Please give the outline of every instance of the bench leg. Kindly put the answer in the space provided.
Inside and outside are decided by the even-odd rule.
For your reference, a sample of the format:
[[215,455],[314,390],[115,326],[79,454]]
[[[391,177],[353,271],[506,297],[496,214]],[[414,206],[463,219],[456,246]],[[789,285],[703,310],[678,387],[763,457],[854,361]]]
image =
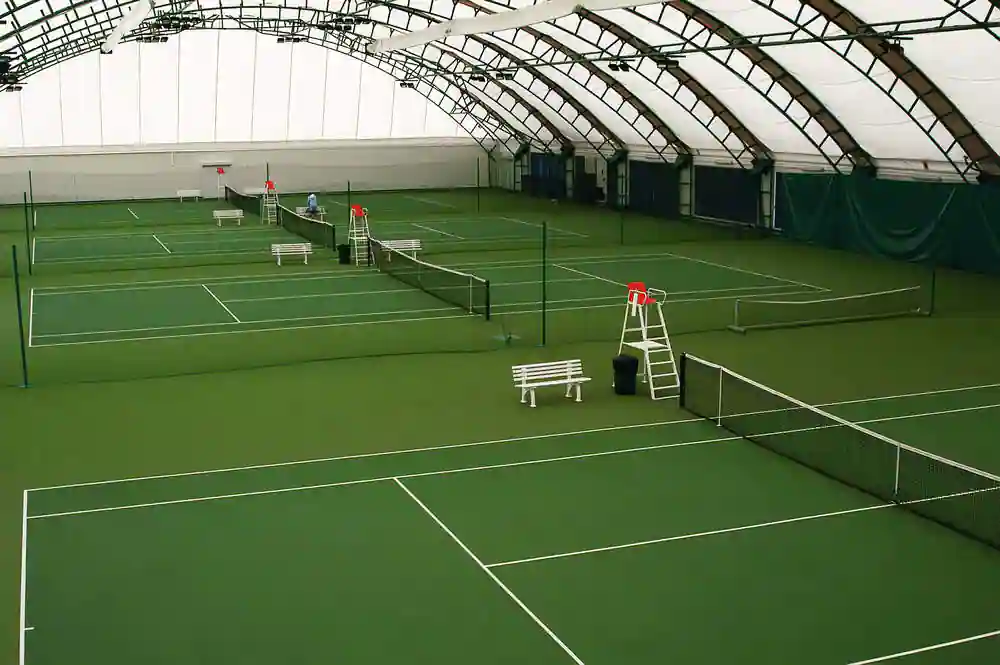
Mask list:
[[281,253],[277,254],[277,265],[280,266],[281,266]]
[[576,392],[576,397],[575,401],[578,402],[582,402],[582,387],[580,383],[575,384]]
[[536,407],[535,398],[535,391],[534,389],[530,389],[530,405],[531,409]]
[[565,397],[570,399],[572,393],[573,385],[572,383],[568,383],[567,385]]
[[308,265],[308,254],[304,254],[304,264],[307,265]]
[[527,402],[527,394],[528,390],[522,387],[521,392],[521,396],[520,403],[524,404],[525,403]]

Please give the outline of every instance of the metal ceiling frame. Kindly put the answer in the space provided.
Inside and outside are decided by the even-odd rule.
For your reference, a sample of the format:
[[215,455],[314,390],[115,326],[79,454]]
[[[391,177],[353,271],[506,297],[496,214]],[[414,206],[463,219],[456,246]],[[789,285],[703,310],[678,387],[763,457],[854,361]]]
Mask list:
[[[1000,177],[1000,157],[946,94],[906,56],[904,50],[873,31],[858,17],[834,0],[802,0],[795,17],[790,17],[778,7],[776,0],[751,0],[757,5],[797,26],[803,31],[813,35],[829,34],[833,26],[848,33],[868,33],[873,36],[845,42],[841,52],[830,42],[823,42],[824,46],[839,56],[880,90],[903,111],[924,134],[963,179],[969,180],[970,174],[982,172],[994,178]],[[871,75],[876,61],[886,67],[895,77],[890,85],[885,85]],[[905,85],[916,98],[911,104],[904,103],[893,94],[898,85]],[[937,119],[927,128],[913,112],[920,104]],[[862,66],[850,56],[858,48],[864,48],[873,59],[868,66]],[[945,146],[932,134],[937,125],[944,127],[952,138],[952,144]],[[961,148],[970,161],[959,165],[951,156],[954,147]],[[810,26],[818,19],[824,23],[817,29]],[[813,9],[815,16],[803,20],[809,9]],[[966,18],[974,20],[969,14],[965,13]]]

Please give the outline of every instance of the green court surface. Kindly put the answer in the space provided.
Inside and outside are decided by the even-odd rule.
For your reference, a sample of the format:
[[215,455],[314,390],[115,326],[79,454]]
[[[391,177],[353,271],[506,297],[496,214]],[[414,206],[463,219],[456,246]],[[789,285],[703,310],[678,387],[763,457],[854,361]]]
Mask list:
[[[667,404],[662,422],[429,448],[34,489],[25,492],[26,562],[23,662],[33,665],[54,663],[311,662],[318,657],[336,662],[551,663],[747,662],[833,664],[885,662],[945,664],[995,662],[1000,656],[999,552],[807,470]],[[971,449],[991,439],[1000,421],[1000,385],[989,385],[829,404],[830,411],[932,451],[951,428],[966,431]]]

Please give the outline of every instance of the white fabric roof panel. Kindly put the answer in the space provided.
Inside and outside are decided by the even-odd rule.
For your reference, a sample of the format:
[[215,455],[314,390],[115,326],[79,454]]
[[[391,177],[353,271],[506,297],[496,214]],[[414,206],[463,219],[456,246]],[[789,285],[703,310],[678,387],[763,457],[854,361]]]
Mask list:
[[[491,35],[459,36],[358,61],[336,50],[357,51],[370,41],[456,19],[469,19],[537,4],[531,0],[411,0],[370,8],[371,25],[356,26],[354,34],[327,33],[317,27],[336,8],[325,0],[280,0],[256,7],[209,0],[187,7],[211,22],[206,28],[256,27],[260,32],[206,29],[169,35],[167,43],[122,42],[111,56],[98,56],[93,50],[134,5],[98,0],[69,9],[71,0],[30,1],[0,10],[0,51],[11,51],[16,72],[29,52],[29,77],[22,92],[0,94],[0,147],[98,146],[143,143],[291,140],[471,135],[484,141],[515,134],[545,144],[555,140],[542,118],[568,139],[609,149],[608,139],[664,152],[670,132],[693,150],[745,155],[744,137],[760,141],[771,154],[812,156],[836,163],[855,142],[878,160],[952,161],[957,171],[968,151],[996,166],[1000,135],[1000,69],[1000,33],[975,22],[1000,22],[1000,2],[985,0],[909,0],[900,3],[857,0],[682,0],[667,5],[652,2],[630,9],[608,2],[590,4],[599,16],[653,47],[668,43],[720,47],[724,50],[685,53],[678,74],[697,83],[687,87],[647,58],[630,60],[630,72],[609,72],[610,58],[636,56],[636,50],[581,14]],[[832,21],[840,7],[869,23],[948,17],[947,25],[975,28],[958,32],[916,35],[902,42],[905,55],[883,61],[855,40],[760,47],[795,79],[788,90],[805,89],[818,103],[795,99],[758,63],[704,27],[720,20],[745,37],[798,29],[796,36],[844,34]],[[469,66],[514,67],[515,81],[469,82]],[[897,78],[911,63],[937,86],[948,103],[920,99],[919,77]],[[601,52],[603,57],[590,64],[561,64],[574,54]],[[176,8],[162,2],[139,30],[150,30],[158,17]],[[307,36],[313,44],[277,44],[276,34]],[[400,89],[394,79],[416,76],[419,90]],[[727,124],[705,99],[735,118]],[[828,112],[835,118],[823,127],[814,115]],[[536,38],[532,31],[559,42],[559,49]],[[952,109],[949,123],[941,120],[942,109]],[[555,89],[535,79],[535,74],[549,78]],[[963,115],[974,131],[961,131]],[[652,128],[656,121],[665,124],[664,134]],[[454,112],[456,103],[471,115]]]

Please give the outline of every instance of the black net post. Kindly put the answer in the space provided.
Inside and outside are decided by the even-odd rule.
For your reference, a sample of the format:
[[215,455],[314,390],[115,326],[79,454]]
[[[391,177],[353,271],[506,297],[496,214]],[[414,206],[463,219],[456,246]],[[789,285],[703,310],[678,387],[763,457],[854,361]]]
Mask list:
[[541,334],[541,345],[545,347],[547,339],[547,239],[548,235],[547,230],[547,220],[543,220],[542,224],[541,251]]
[[678,376],[679,388],[678,401],[680,408],[685,408],[685,398],[687,353],[681,353],[679,358],[678,367]]
[[29,209],[27,192],[23,192],[25,226],[25,241],[26,251],[28,258],[28,274],[32,276],[34,258],[32,248],[31,217]]
[[35,205],[33,193],[33,178],[32,171],[28,169],[28,195],[30,203],[30,207],[33,214],[34,213]]
[[347,182],[347,198],[348,210],[350,211],[352,204],[352,199],[351,184],[349,180]]
[[477,213],[481,213],[481,170],[481,163],[479,158],[477,158],[476,163],[476,209]]
[[271,176],[270,172],[269,161],[265,163],[265,182],[267,182],[271,181]]
[[27,388],[29,386],[27,358],[24,331],[23,311],[21,302],[20,279],[18,267],[18,262],[17,249],[16,245],[12,245],[12,262],[14,286],[14,291],[16,303],[19,333],[23,387]]

